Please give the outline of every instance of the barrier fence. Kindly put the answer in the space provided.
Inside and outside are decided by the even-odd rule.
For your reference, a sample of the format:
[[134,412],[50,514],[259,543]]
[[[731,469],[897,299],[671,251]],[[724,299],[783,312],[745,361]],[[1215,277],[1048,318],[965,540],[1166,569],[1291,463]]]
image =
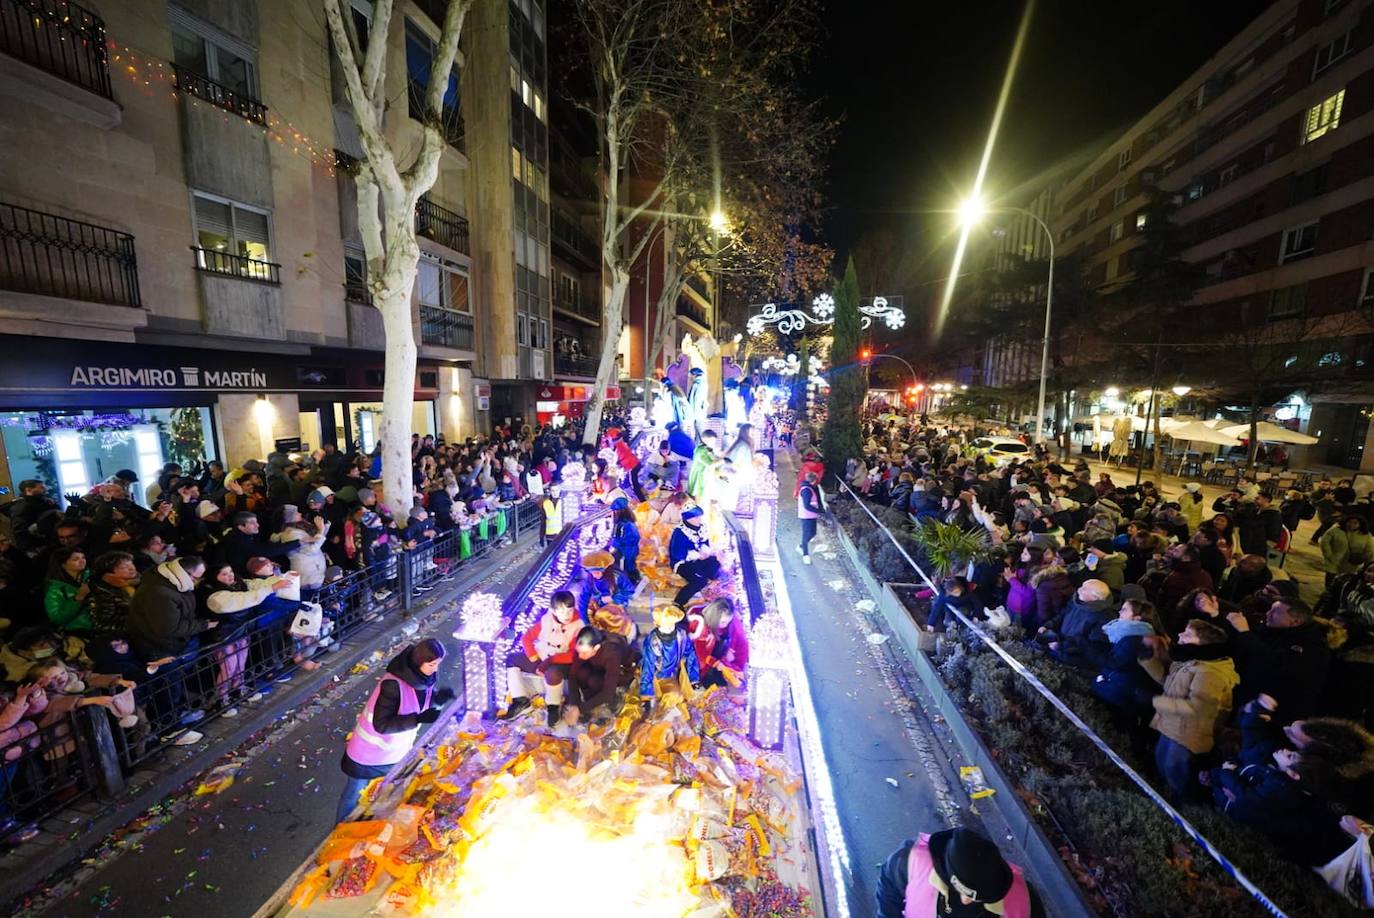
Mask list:
[[273,597],[251,617],[237,621],[227,615],[216,628],[202,632],[185,653],[149,674],[143,662],[125,659],[129,665],[119,674],[137,683],[128,706],[128,692],[94,690],[82,696],[108,699],[118,693],[119,712],[108,707],[106,702],[75,707],[77,697],[49,695],[50,703],[70,710],[26,736],[0,729],[0,840],[92,793],[115,798],[124,792],[127,773],[161,754],[183,730],[234,712],[237,705],[271,692],[314,656],[342,646],[367,625],[406,613],[426,594],[502,546],[543,528],[543,512],[536,500],[524,500],[468,529],[455,529],[343,576],[317,590],[302,590],[302,600],[321,606],[321,630],[318,638],[294,638],[288,630],[303,604]]
[[[1278,918],[1287,918],[1282,909],[1277,905],[1156,790],[1151,784],[1128,763],[1065,703],[1000,645],[998,641],[960,611],[951,607],[951,611],[965,627],[995,653],[1021,678],[1060,712],[1142,792],[1161,810],[1228,875],[1263,907]],[[897,538],[868,508],[860,497],[841,480],[840,486],[867,514],[875,525],[886,535],[900,554],[930,589],[938,593],[938,588],[931,578],[903,547]]]

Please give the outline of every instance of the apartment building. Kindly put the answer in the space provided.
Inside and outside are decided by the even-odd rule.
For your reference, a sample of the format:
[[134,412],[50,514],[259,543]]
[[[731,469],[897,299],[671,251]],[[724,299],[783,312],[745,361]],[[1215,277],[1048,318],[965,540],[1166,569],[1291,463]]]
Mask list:
[[[327,442],[371,448],[379,431],[383,344],[379,313],[368,303],[351,170],[362,153],[332,55],[321,6],[313,0],[103,0],[97,12],[66,0],[0,0],[0,247],[0,437],[0,485],[38,476],[67,491],[125,467],[148,473],[167,459],[203,455],[235,462],[280,445],[310,447]],[[541,1],[481,0],[470,15],[445,103],[446,146],[436,183],[415,211],[423,254],[414,294],[414,328],[420,351],[415,430],[460,438],[486,428],[493,413],[529,414],[550,336],[545,52]],[[445,2],[398,3],[389,36],[386,131],[401,145],[418,134],[419,89],[429,78]],[[372,12],[370,0],[349,0],[357,26],[365,32]]]

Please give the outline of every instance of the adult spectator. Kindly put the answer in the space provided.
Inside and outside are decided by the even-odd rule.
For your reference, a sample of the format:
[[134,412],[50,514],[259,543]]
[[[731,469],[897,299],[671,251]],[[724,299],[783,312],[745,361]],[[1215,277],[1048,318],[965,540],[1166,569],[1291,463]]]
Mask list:
[[1046,563],[1031,575],[1030,583],[1035,595],[1034,620],[1026,623],[1027,631],[1036,629],[1059,616],[1074,594],[1075,587],[1066,567],[1057,554],[1033,545],[1028,547],[1033,551],[1040,551]]
[[876,895],[878,918],[974,918],[978,916],[1001,915],[1007,918],[1042,918],[1046,913],[1038,894],[1025,880],[1020,869],[1004,860],[995,844],[972,829],[956,828],[918,836],[906,842],[889,857],[881,868]]
[[205,562],[195,555],[164,562],[143,578],[129,602],[128,625],[133,650],[146,662],[185,655],[196,648],[198,634],[217,626],[215,621],[203,622],[196,615],[197,599],[194,589],[207,570]]
[[40,517],[46,512],[58,510],[58,503],[48,496],[45,483],[36,479],[27,479],[19,483],[20,497],[9,507],[9,513],[15,545],[24,550],[37,550],[44,541],[35,528]]
[[261,522],[253,512],[240,511],[231,518],[231,528],[227,530],[219,547],[217,558],[233,567],[240,576],[247,575],[247,563],[250,558],[263,557],[278,560],[284,565],[289,564],[289,555],[299,547],[298,541],[283,541],[273,542],[261,536]]
[[1092,576],[1105,582],[1115,595],[1125,586],[1125,567],[1127,559],[1125,554],[1116,550],[1110,539],[1101,539],[1092,543],[1083,558],[1086,569],[1091,572]]
[[1298,599],[1275,600],[1266,612],[1263,626],[1254,630],[1241,612],[1230,613],[1226,619],[1237,634],[1234,641],[1241,675],[1241,701],[1246,701],[1263,693],[1275,698],[1290,717],[1304,717],[1313,712],[1327,676],[1331,656],[1325,627],[1315,622],[1310,608]]
[[1244,555],[1226,575],[1217,590],[1218,596],[1224,601],[1237,604],[1252,596],[1269,584],[1273,579],[1273,573],[1268,566],[1265,557],[1258,555]]
[[130,603],[139,579],[139,573],[133,555],[120,551],[110,551],[98,557],[92,566],[88,612],[92,629],[98,633],[123,635],[127,632]]
[[1154,696],[1152,703],[1155,713],[1150,726],[1160,734],[1155,751],[1156,766],[1172,796],[1177,799],[1184,799],[1192,790],[1196,772],[1196,757],[1207,754],[1213,749],[1219,728],[1231,711],[1233,693],[1239,681],[1223,629],[1199,618],[1190,620],[1171,651],[1172,663],[1164,682],[1162,694]]
[[1241,502],[1238,509],[1236,522],[1241,550],[1246,554],[1257,554],[1267,557],[1269,551],[1282,537],[1283,524],[1281,515],[1277,509],[1271,506],[1272,501],[1268,495],[1260,493],[1250,502]]
[[1109,641],[1102,629],[1105,624],[1116,617],[1116,610],[1112,602],[1110,589],[1100,580],[1091,579],[1084,582],[1077,590],[1074,597],[1059,615],[1048,620],[1037,632],[1037,640],[1046,645],[1052,655],[1063,663],[1099,671],[1109,651]]
[[88,631],[92,627],[86,602],[90,592],[86,553],[82,549],[60,548],[53,554],[50,571],[44,587],[44,607],[48,619],[55,627],[68,631]]
[[1374,561],[1374,536],[1370,536],[1368,524],[1363,517],[1354,513],[1345,513],[1337,525],[1333,525],[1321,538],[1322,565],[1325,576],[1325,586],[1329,587],[1338,576],[1353,573],[1361,568],[1365,562]]
[[1165,608],[1174,608],[1186,594],[1196,589],[1211,589],[1215,587],[1210,574],[1203,570],[1197,556],[1196,550],[1189,544],[1172,546],[1166,554],[1166,559],[1169,570],[1162,583],[1159,594],[1159,604]]

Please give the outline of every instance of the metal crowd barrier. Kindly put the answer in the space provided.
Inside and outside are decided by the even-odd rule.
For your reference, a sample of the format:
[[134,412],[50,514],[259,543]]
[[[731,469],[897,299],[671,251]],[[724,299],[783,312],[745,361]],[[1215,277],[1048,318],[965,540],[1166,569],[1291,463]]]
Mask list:
[[[367,625],[414,608],[420,598],[459,571],[490,555],[497,546],[543,527],[543,513],[536,499],[507,506],[483,525],[449,531],[369,567],[348,572],[344,577],[302,597],[322,606],[324,623],[320,639],[297,639],[287,633],[298,606],[286,600],[244,622],[222,624],[199,635],[199,644],[189,653],[147,675],[141,663],[131,676],[140,723],[124,730],[103,706],[83,706],[15,743],[0,748],[0,840],[29,823],[47,818],[86,795],[119,796],[125,791],[125,774],[160,754],[184,725],[198,729],[259,692],[267,693],[328,644],[348,641]],[[191,724],[183,721],[197,710],[203,716]]]

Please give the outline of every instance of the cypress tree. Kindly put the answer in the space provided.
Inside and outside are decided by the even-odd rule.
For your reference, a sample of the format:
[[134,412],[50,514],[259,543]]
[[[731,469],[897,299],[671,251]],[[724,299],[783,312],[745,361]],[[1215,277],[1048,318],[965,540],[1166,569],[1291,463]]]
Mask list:
[[858,282],[852,257],[848,263],[843,278],[834,289],[835,310],[828,373],[830,385],[825,424],[822,432],[821,447],[829,472],[842,478],[847,459],[861,455],[861,414],[867,387],[866,368],[860,365],[858,359],[862,336]]

